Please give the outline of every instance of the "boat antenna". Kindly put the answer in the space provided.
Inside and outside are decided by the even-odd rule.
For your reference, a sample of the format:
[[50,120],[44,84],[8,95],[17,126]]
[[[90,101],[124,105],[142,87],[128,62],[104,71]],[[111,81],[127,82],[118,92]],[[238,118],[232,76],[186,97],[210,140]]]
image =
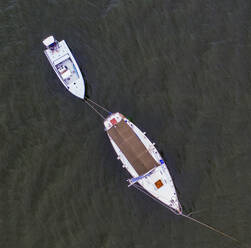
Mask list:
[[94,105],[100,108],[104,111],[108,113],[109,114],[111,114],[111,112],[104,107],[103,107],[95,102],[86,97],[85,96],[84,101],[90,108],[92,108],[104,121],[105,119],[105,117],[92,105]]

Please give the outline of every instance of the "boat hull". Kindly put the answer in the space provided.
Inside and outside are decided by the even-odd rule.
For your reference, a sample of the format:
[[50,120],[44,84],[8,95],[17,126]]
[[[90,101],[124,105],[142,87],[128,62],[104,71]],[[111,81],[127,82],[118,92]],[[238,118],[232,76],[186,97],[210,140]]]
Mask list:
[[54,49],[47,48],[44,52],[52,67],[55,72],[60,80],[67,90],[73,94],[74,95],[82,99],[84,99],[85,95],[85,83],[81,72],[76,61],[71,52],[69,48],[64,40],[63,40],[59,42],[58,41],[56,48]]
[[[119,113],[113,113],[104,122],[105,128],[111,143],[118,157],[117,157],[122,163],[124,168],[129,172],[133,179],[140,178],[137,182],[141,187],[145,191],[157,200],[163,204],[176,214],[181,214],[182,210],[178,199],[174,184],[167,167],[163,159],[153,144],[141,130],[121,114]],[[147,152],[152,157],[154,166],[145,168],[145,170],[140,170],[136,164],[143,163]],[[115,132],[118,133],[119,129],[123,128],[120,136],[127,132],[129,137],[125,136],[119,141],[119,134],[116,134],[110,130],[115,127]],[[141,142],[144,147],[138,149],[133,147],[132,142]],[[132,158],[134,153],[139,159]],[[127,130],[129,126],[131,133]],[[127,141],[126,147],[124,149],[125,143]],[[150,160],[148,156],[146,160]]]

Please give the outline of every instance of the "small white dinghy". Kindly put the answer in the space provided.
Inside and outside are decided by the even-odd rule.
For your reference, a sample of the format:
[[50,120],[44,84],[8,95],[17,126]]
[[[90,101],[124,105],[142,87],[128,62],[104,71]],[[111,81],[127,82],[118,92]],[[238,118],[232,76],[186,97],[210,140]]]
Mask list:
[[[119,113],[113,113],[105,119],[104,123],[105,129],[114,149],[122,163],[124,168],[131,174],[132,178],[128,180],[130,186],[138,186],[155,199],[159,201],[177,215],[182,215],[182,209],[178,199],[174,184],[167,167],[163,159],[151,141],[147,138],[145,134],[123,115]],[[140,185],[136,185],[137,182]]]
[[85,94],[85,83],[83,77],[77,64],[69,48],[64,40],[58,42],[52,35],[43,40],[43,44],[46,46],[46,50],[44,52],[48,59],[51,65],[59,78],[68,91],[69,91],[74,95],[84,100]]

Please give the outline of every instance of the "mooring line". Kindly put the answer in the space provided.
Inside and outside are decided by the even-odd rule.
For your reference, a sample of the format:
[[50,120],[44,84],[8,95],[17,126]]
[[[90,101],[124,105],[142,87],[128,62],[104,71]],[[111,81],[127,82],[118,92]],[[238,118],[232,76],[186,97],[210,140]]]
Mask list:
[[233,241],[237,242],[240,247],[244,247],[251,248],[248,245],[243,243],[234,237],[219,230],[211,226],[196,219],[192,217],[188,214],[188,215],[181,213],[177,213],[167,206],[160,201],[155,198],[150,194],[144,190],[143,191],[143,187],[141,190],[141,186],[136,184],[133,184],[135,185],[131,185],[134,187],[154,200],[159,203],[166,208],[172,211],[174,214],[179,215],[186,218],[190,219],[190,220],[199,224],[223,236],[228,238]]
[[221,235],[226,237],[236,242],[241,246],[250,247],[245,244],[244,244],[240,241],[234,237],[223,232],[211,226],[196,219],[188,215],[186,215],[182,213],[183,214],[179,214],[182,216],[191,220],[192,221],[193,221],[205,227],[206,227],[211,230],[216,232]]
[[104,120],[105,120],[105,117],[96,109],[87,101],[85,100],[83,101],[91,108]]
[[97,109],[97,108],[92,105],[94,105],[98,107],[109,114],[113,113],[109,111],[109,110],[102,106],[92,100],[90,100],[90,99],[86,97],[83,99],[86,104],[91,108],[104,120],[106,119]]
[[112,112],[108,110],[104,107],[98,104],[92,100],[86,97],[83,99],[86,101],[88,101],[102,109],[104,111],[110,114],[112,113]]

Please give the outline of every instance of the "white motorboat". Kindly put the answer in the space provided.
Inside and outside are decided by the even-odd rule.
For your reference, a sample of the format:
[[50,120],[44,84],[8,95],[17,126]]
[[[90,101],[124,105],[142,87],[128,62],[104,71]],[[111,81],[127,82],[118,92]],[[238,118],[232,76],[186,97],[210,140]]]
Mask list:
[[163,159],[151,141],[147,138],[145,134],[123,115],[119,113],[113,113],[105,119],[104,123],[105,129],[114,149],[117,154],[118,158],[122,163],[124,168],[131,174],[132,178],[128,180],[129,182],[129,187],[138,183],[142,189],[167,207],[176,214],[181,215],[182,213],[182,209],[178,199],[174,184],[167,167]]
[[59,78],[68,91],[69,91],[74,95],[84,100],[85,94],[85,83],[83,77],[77,64],[69,48],[64,40],[58,42],[52,35],[43,40],[43,44],[46,46],[46,50],[44,52],[48,59],[51,65]]

